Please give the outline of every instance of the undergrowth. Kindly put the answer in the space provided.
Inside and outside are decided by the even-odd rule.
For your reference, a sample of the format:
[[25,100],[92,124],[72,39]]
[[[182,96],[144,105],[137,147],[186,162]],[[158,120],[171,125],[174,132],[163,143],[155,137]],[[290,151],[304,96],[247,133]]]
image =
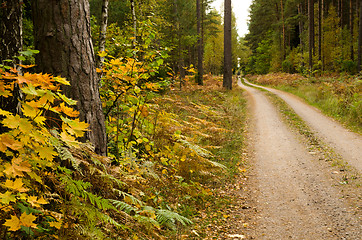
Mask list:
[[[241,170],[242,126],[244,103],[238,92],[229,93],[221,91],[220,81],[213,78],[205,81],[205,88],[200,88],[188,81],[184,91],[173,90],[160,94],[168,89],[162,87],[163,82],[150,82],[148,78],[157,67],[153,66],[149,69],[132,59],[114,59],[105,63],[102,96],[107,117],[107,132],[109,140],[109,157],[97,156],[91,144],[78,142],[78,138],[83,137],[88,125],[77,118],[79,113],[72,107],[77,103],[63,95],[59,89],[62,84],[69,84],[65,79],[47,74],[36,74],[25,71],[32,66],[22,66],[25,74],[21,74],[14,68],[3,67],[0,71],[1,76],[0,93],[2,98],[12,97],[18,85],[21,95],[19,102],[22,112],[12,113],[1,108],[0,156],[2,164],[0,170],[0,208],[1,222],[0,235],[6,239],[161,239],[165,236],[176,238],[185,226],[196,223],[195,228],[201,224],[198,217],[202,211],[221,209],[229,202],[217,194],[217,188]],[[150,56],[151,62],[158,55]]]

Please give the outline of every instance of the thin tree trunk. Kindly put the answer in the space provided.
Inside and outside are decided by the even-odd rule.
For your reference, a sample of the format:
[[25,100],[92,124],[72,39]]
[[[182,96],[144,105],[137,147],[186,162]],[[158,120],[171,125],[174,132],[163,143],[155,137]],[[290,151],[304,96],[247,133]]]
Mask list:
[[182,87],[183,80],[185,77],[184,61],[183,54],[183,48],[181,39],[180,24],[179,13],[178,9],[178,5],[177,0],[174,0],[174,10],[176,18],[176,25],[178,41],[178,50],[177,48],[178,53],[177,66],[179,73],[179,79],[180,83],[179,87],[181,91]]
[[[101,23],[100,27],[99,46],[99,51],[101,52],[105,52],[106,36],[108,21],[108,8],[109,0],[103,0],[102,3],[102,8]],[[99,56],[97,64],[98,67],[102,67],[104,62],[104,57]]]
[[224,5],[224,68],[223,83],[223,87],[230,90],[232,89],[232,31],[231,22],[232,18],[231,7],[231,0],[225,0]]
[[362,69],[362,65],[361,67],[362,61],[362,5],[360,2],[359,7],[359,30],[358,47],[358,71],[360,72]]
[[350,41],[350,52],[351,60],[354,61],[354,56],[353,39],[353,32],[354,34],[353,29],[353,2],[354,1],[350,0],[350,19],[349,17],[350,25],[350,36],[351,34]]
[[87,132],[84,140],[89,140],[95,147],[96,152],[103,155],[106,155],[106,139],[104,115],[103,115],[98,86],[99,79],[96,72],[95,57],[91,39],[90,24],[90,10],[88,0],[32,0],[32,12],[33,16],[35,48],[40,51],[36,58],[38,70],[46,73],[50,73],[56,76],[60,75],[70,81],[71,86],[64,87],[63,91],[67,96],[77,100],[77,108],[80,113],[80,119],[88,123],[90,131]]
[[131,0],[131,8],[133,23],[134,34],[133,39],[134,37],[133,41],[133,45],[135,48],[137,41],[137,21],[135,8],[135,4],[134,0]]
[[301,51],[301,62],[303,67],[304,65],[304,59],[303,55],[304,51],[304,45],[302,36],[304,25],[303,27],[303,22],[301,18],[301,17],[303,14],[302,7],[303,7],[302,3],[298,5],[298,14],[300,15],[299,24],[299,36]]
[[314,0],[309,0],[308,10],[309,20],[309,66],[311,73],[313,69],[313,61],[314,43]]
[[283,43],[282,50],[283,56],[281,57],[283,57],[282,61],[284,61],[286,56],[286,52],[285,47],[286,49],[286,44],[285,27],[285,20],[284,11],[283,0],[281,0],[281,10],[282,26],[282,31]]
[[322,1],[324,0],[319,0],[318,4],[318,12],[319,10],[318,17],[318,58],[320,62],[322,59],[322,27],[322,18],[323,14],[322,13],[323,9],[322,4],[323,4]]
[[197,45],[198,59],[198,63],[197,67],[198,71],[197,76],[197,81],[198,85],[203,85],[203,51],[202,40],[201,21],[201,4],[202,4],[201,0],[196,0],[196,4],[197,20],[197,28],[198,38]]

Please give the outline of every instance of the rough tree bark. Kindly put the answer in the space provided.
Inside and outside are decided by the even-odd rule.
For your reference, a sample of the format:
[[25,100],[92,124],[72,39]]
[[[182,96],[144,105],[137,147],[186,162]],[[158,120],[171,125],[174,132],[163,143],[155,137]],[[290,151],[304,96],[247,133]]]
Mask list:
[[1,60],[11,59],[21,51],[22,47],[22,8],[23,0],[4,0],[0,6],[1,17],[0,28],[0,56]]
[[[22,49],[22,10],[23,0],[4,0],[0,6],[0,63],[4,60],[9,59],[13,59],[13,57],[19,55],[19,53]],[[15,85],[12,96],[5,98],[0,96],[0,108],[15,114],[19,112],[19,103],[18,98],[20,93],[19,92],[17,85]],[[6,131],[0,123],[0,133]],[[13,63],[19,64],[21,61],[16,61]],[[11,64],[13,68],[16,64]],[[7,65],[7,63],[3,63]]]
[[225,0],[224,5],[224,68],[223,83],[223,87],[230,90],[232,89],[232,37],[232,31],[231,22],[232,18],[231,9],[231,0]]
[[85,138],[94,144],[96,152],[103,155],[106,155],[106,140],[105,125],[99,93],[98,85],[99,79],[96,72],[95,57],[91,39],[90,24],[90,15],[89,2],[86,0],[32,0],[32,7],[34,31],[35,49],[41,50],[36,59],[38,70],[67,78],[72,85],[63,89],[65,94],[73,99],[77,100],[77,107],[80,114],[80,119],[90,124],[90,126]]
[[197,18],[197,26],[198,40],[197,45],[198,57],[198,65],[197,70],[198,68],[197,81],[198,85],[203,85],[203,54],[202,35],[202,28],[201,24],[202,20],[201,11],[201,7],[202,1],[200,0],[196,0]]

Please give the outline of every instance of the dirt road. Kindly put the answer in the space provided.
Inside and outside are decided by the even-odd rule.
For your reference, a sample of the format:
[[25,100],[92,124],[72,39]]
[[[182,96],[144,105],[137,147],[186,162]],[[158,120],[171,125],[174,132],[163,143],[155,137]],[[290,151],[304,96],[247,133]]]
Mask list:
[[[312,129],[322,141],[330,146],[348,162],[352,166],[362,173],[362,137],[355,133],[349,131],[340,125],[340,124],[325,116],[317,109],[305,103],[295,96],[291,94],[285,92],[270,88],[265,87],[261,87],[275,94],[281,98],[289,105],[293,108],[293,109]],[[252,84],[246,81],[247,84],[254,85]]]
[[290,130],[280,118],[278,111],[261,91],[244,85],[239,81],[240,86],[247,91],[252,111],[252,125],[250,129],[250,140],[253,146],[254,174],[250,179],[255,199],[257,212],[255,218],[256,224],[248,230],[246,236],[251,239],[361,239],[362,233],[361,218],[354,208],[350,207],[342,197],[339,191],[335,189],[323,166],[314,155],[310,154],[306,146],[295,133]]

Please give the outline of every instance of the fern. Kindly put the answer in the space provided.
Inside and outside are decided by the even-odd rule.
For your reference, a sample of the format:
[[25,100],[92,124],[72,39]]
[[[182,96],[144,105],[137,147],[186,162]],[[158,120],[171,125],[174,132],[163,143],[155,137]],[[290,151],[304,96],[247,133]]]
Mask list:
[[118,210],[126,212],[127,214],[132,215],[132,213],[134,213],[137,209],[126,203],[125,202],[112,199],[109,199],[109,203],[110,201]]
[[80,239],[85,239],[83,238],[90,239],[96,239],[94,240],[100,239],[104,239],[105,237],[103,233],[99,228],[95,227],[89,227],[84,225],[78,224],[77,223],[74,227],[79,236]]
[[160,228],[160,223],[155,220],[149,217],[144,216],[140,215],[139,216],[138,214],[134,216],[134,219],[138,221],[141,224],[149,227],[152,228],[157,227],[155,228]]
[[144,204],[144,203],[132,195],[124,192],[120,190],[116,189],[113,190],[119,195],[119,196],[123,198],[128,197],[132,202],[132,204],[139,205],[139,206],[143,206]]
[[103,213],[100,213],[101,217],[103,221],[115,226],[115,227],[119,228],[126,229],[126,226],[122,224],[119,223],[112,218],[108,215]]
[[208,162],[212,165],[218,168],[225,169],[226,169],[228,168],[224,165],[220,163],[214,161],[208,160],[206,161]]
[[204,158],[209,158],[213,156],[213,154],[209,151],[195,144],[190,142],[185,139],[182,139],[180,135],[178,141],[183,145],[188,148],[192,150],[198,155]]
[[[80,168],[79,169],[80,161],[74,158],[72,154],[68,149],[67,147],[63,146],[63,145],[58,138],[54,137],[52,137],[51,140],[52,145],[53,145],[58,153],[61,160],[64,161],[69,161],[73,168],[83,176],[83,174]],[[58,133],[54,130],[50,131],[53,135],[57,135]]]
[[118,179],[113,176],[109,174],[104,173],[100,175],[102,176],[100,177],[108,179],[115,183],[120,187],[123,187],[127,185],[127,184]]
[[178,214],[178,213],[163,209],[160,209],[156,210],[156,219],[160,224],[165,226],[173,230],[176,230],[176,222],[178,222],[182,224],[184,226],[188,225],[193,224],[193,222],[187,218]]

